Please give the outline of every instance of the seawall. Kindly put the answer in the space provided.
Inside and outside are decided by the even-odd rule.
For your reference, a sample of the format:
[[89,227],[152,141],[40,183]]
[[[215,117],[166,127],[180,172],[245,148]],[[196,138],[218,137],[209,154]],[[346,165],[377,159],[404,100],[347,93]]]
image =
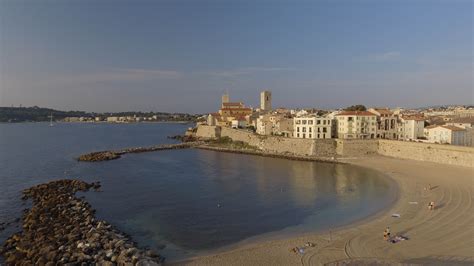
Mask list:
[[438,144],[430,144],[413,142],[390,140],[354,140],[332,139],[313,140],[309,139],[298,139],[275,136],[260,136],[248,131],[215,126],[199,125],[197,131],[196,136],[200,138],[209,138],[228,137],[235,141],[242,141],[257,147],[264,152],[287,154],[292,154],[298,156],[311,156],[324,158],[341,157],[357,157],[371,155],[380,155],[405,159],[415,160],[470,167],[474,167],[474,147],[467,147]]

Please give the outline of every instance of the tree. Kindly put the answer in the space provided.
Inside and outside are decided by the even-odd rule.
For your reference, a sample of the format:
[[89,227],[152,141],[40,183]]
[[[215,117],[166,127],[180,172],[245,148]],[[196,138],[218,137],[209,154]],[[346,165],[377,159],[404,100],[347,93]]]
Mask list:
[[367,109],[364,105],[360,105],[361,104],[357,105],[353,105],[344,109],[346,111],[366,111]]

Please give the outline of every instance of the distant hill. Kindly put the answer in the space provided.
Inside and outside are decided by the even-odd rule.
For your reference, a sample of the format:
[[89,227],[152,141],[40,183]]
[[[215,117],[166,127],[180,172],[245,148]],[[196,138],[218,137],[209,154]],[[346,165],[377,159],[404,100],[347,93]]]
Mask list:
[[81,111],[63,111],[33,106],[35,107],[0,107],[0,122],[34,122],[49,121],[51,113],[54,121],[61,120],[67,117],[96,117],[119,116],[132,116],[136,115],[138,117],[151,117],[155,115],[159,117],[161,121],[193,121],[199,116],[190,114],[178,113],[150,112],[130,112],[108,113],[92,113]]
[[35,107],[0,107],[0,122],[23,122],[32,121],[37,122],[50,120],[49,116],[52,114],[54,120],[58,120],[63,119],[66,117],[77,117],[84,116],[89,117],[93,115],[82,111],[62,111],[34,106]]

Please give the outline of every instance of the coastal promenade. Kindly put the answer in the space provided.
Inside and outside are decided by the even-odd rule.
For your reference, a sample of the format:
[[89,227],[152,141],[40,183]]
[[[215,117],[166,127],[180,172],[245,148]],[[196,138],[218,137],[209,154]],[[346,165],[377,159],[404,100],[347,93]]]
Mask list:
[[[381,156],[366,156],[345,160],[348,163],[374,169],[384,173],[398,184],[398,201],[388,209],[355,224],[347,225],[331,232],[326,232],[285,239],[254,243],[242,243],[232,250],[208,256],[198,257],[187,261],[175,263],[177,265],[355,265],[374,263],[385,265],[404,264],[472,265],[474,261],[474,226],[474,212],[473,203],[474,177],[472,168],[393,158]],[[396,244],[383,240],[383,231],[388,225],[391,229],[392,236],[401,235],[409,238]],[[290,250],[296,247],[303,247],[308,242],[314,243],[316,247],[306,247],[303,254],[296,254]],[[435,210],[428,210],[427,203],[434,200],[436,206]],[[399,218],[392,217],[393,213],[401,214]]]

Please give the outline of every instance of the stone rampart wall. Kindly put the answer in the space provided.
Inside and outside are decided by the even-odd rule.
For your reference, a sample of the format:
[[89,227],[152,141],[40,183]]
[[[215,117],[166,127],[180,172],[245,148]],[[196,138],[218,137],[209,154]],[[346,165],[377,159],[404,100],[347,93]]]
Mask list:
[[354,140],[332,139],[317,140],[305,139],[287,138],[275,136],[260,136],[244,130],[234,129],[223,127],[207,126],[199,125],[197,132],[197,136],[210,138],[219,137],[228,137],[236,141],[242,141],[257,147],[263,151],[285,154],[306,155],[324,157],[342,156],[347,157],[357,157],[374,154],[378,154],[392,157],[440,163],[470,167],[474,167],[474,147],[467,147],[437,144],[429,144],[412,142],[389,140]]
[[232,129],[223,127],[221,130],[221,137],[229,137],[236,141],[243,141],[249,144],[257,147],[264,151],[301,155],[319,156],[322,157],[331,157],[335,156],[335,145],[334,140],[330,139],[322,140],[300,139],[275,136],[260,136],[244,130]]
[[399,158],[416,160],[433,162],[470,167],[474,167],[474,147],[455,146],[453,145],[433,144],[399,141],[383,140],[379,140],[378,153],[382,155]]
[[336,151],[337,155],[345,156],[350,157],[354,157],[366,155],[375,154],[378,152],[378,140],[370,140],[348,139],[335,139],[336,143]]

